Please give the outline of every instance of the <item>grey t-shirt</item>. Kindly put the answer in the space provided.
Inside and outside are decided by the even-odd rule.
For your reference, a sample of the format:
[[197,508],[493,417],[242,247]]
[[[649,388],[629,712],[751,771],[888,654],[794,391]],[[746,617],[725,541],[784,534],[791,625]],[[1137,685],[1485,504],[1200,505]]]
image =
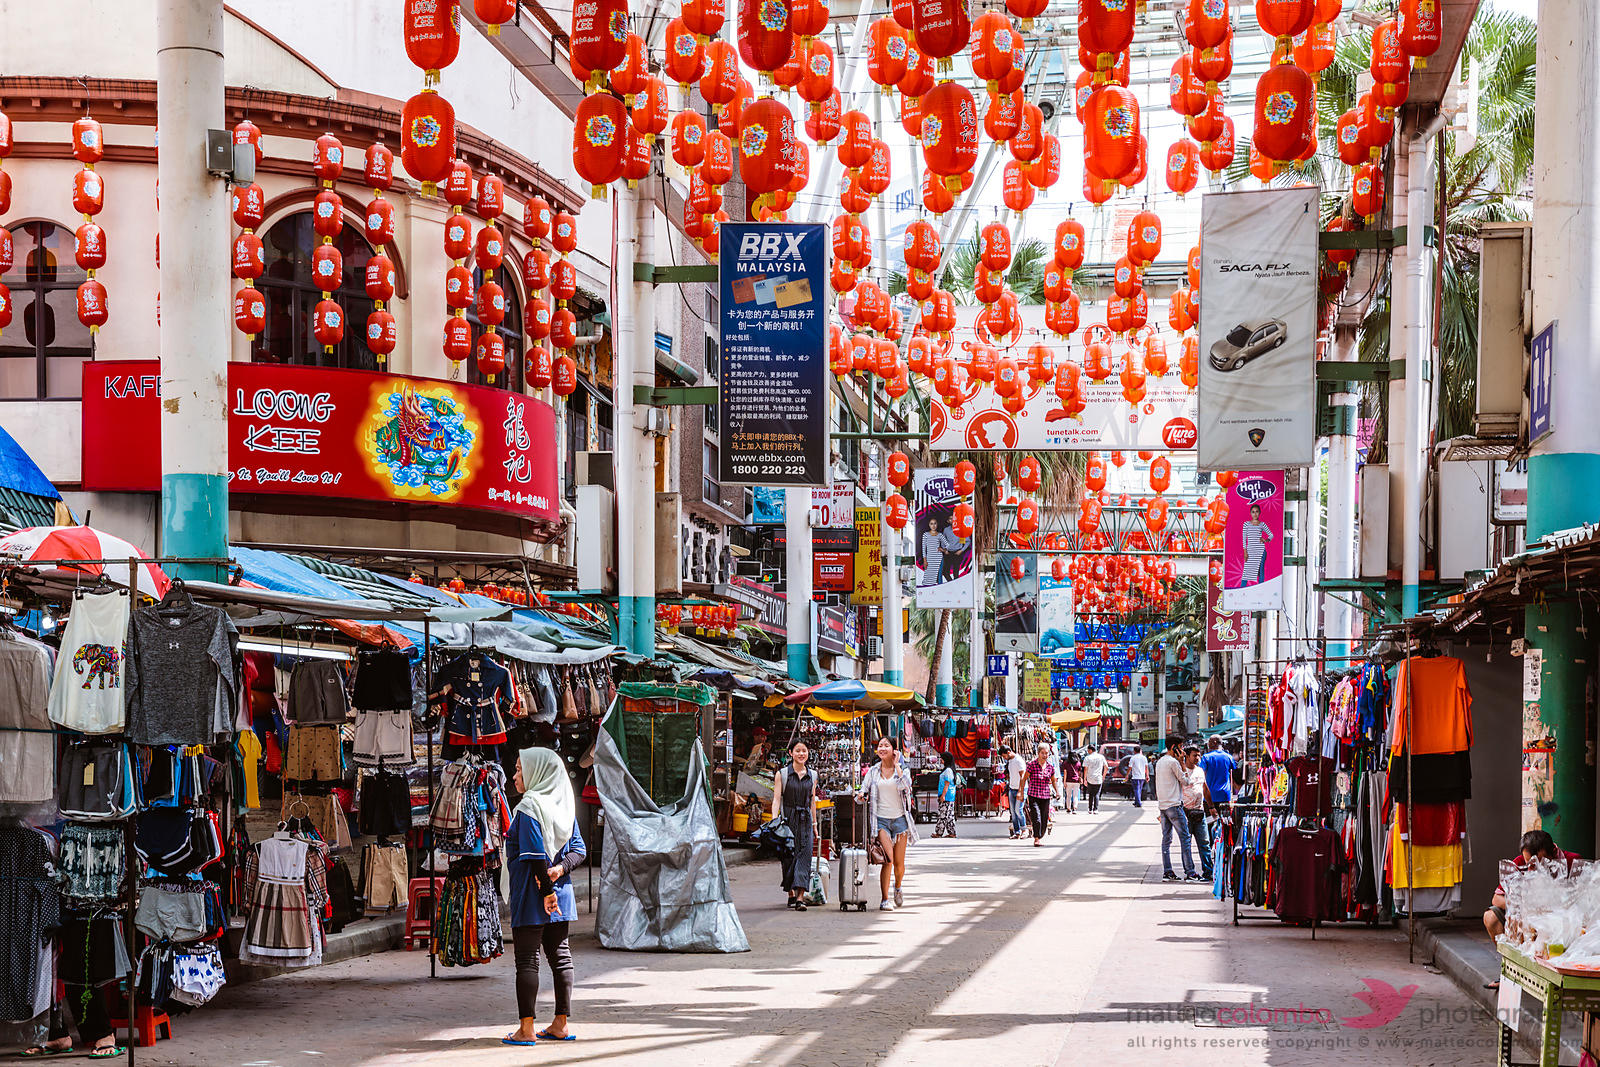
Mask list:
[[152,745],[189,745],[213,742],[218,735],[229,733],[238,684],[231,647],[237,630],[222,610],[195,604],[190,598],[169,600],[136,610],[132,618],[128,679],[127,739],[133,743]]

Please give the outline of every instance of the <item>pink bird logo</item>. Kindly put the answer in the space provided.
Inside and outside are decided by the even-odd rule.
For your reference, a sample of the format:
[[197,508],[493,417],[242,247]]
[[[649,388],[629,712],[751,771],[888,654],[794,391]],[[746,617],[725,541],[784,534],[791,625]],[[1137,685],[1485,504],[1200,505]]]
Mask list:
[[1411,984],[1397,990],[1382,979],[1364,978],[1362,980],[1368,991],[1352,994],[1355,998],[1368,1006],[1371,1010],[1365,1015],[1341,1018],[1341,1023],[1346,1027],[1360,1029],[1373,1029],[1386,1026],[1395,1021],[1419,989],[1419,985]]

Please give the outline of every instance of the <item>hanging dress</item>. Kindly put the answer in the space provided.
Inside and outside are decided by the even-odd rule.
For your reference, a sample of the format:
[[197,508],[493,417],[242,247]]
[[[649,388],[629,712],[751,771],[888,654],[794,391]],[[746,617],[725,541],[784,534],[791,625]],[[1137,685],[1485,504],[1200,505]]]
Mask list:
[[274,965],[307,965],[320,955],[317,933],[308,902],[307,879],[308,842],[297,838],[285,838],[275,835],[262,841],[257,847],[255,869],[247,872],[247,895],[250,901],[250,911],[240,955],[242,961]]

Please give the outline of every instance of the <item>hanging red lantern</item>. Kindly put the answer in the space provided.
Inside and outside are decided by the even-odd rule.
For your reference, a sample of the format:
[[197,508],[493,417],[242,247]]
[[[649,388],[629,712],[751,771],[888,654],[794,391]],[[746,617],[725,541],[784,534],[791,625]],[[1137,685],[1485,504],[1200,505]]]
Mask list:
[[330,351],[342,342],[344,333],[344,311],[337,302],[326,297],[315,305],[313,317],[313,335],[326,351]]
[[906,76],[909,53],[909,43],[904,31],[887,15],[873,21],[869,28],[868,55],[868,77],[884,91],[894,87]]
[[1225,170],[1233,165],[1235,154],[1235,128],[1233,119],[1225,115],[1221,121],[1221,129],[1215,140],[1201,148],[1201,160],[1206,169],[1214,174]]
[[74,121],[71,128],[72,144],[72,154],[81,164],[91,167],[102,159],[104,154],[104,144],[103,131],[100,123],[86,114]]
[[99,214],[103,208],[104,200],[104,184],[102,179],[95,171],[85,168],[79,170],[74,176],[72,200],[74,210],[86,218],[91,218]]
[[366,207],[363,213],[363,231],[367,241],[376,248],[381,248],[393,243],[395,234],[395,218],[393,205],[381,197],[375,197]]
[[1030,163],[1040,157],[1044,148],[1043,135],[1043,111],[1035,104],[1024,101],[1019,110],[1020,119],[1017,133],[1007,142],[1013,158],[1025,163]]
[[1351,205],[1353,210],[1364,217],[1366,223],[1371,224],[1383,210],[1385,195],[1382,172],[1378,165],[1373,163],[1366,163],[1357,167],[1354,173],[1351,190]]
[[985,225],[980,232],[980,262],[992,272],[1002,273],[1009,268],[1012,258],[1012,244],[1010,231],[1006,225],[998,220]]
[[232,196],[232,214],[235,224],[246,230],[253,230],[259,227],[264,218],[264,191],[258,184],[253,184],[235,189]]
[[318,237],[328,242],[342,233],[344,223],[342,211],[342,201],[338,193],[331,190],[324,190],[313,199],[312,212],[313,228]]
[[1137,213],[1129,223],[1127,237],[1127,246],[1130,258],[1136,263],[1142,266],[1153,262],[1160,253],[1162,242],[1162,226],[1160,218],[1155,212],[1146,209]]
[[313,280],[325,296],[340,288],[343,276],[343,265],[342,256],[338,248],[331,244],[321,244],[314,249],[311,260],[311,271]]
[[1176,113],[1185,116],[1193,116],[1204,110],[1207,102],[1207,94],[1204,81],[1196,74],[1193,56],[1185,51],[1172,65],[1169,81],[1169,98],[1172,110]]
[[373,352],[380,367],[385,363],[388,356],[394,351],[398,341],[398,330],[396,320],[392,314],[380,308],[370,313],[367,320],[365,338],[368,349]]
[[405,5],[403,28],[404,45],[408,59],[416,66],[424,71],[426,84],[431,85],[438,81],[440,71],[451,64],[458,55],[460,43],[460,14],[457,0],[441,0],[437,3],[409,3]]
[[705,69],[705,53],[704,46],[680,15],[668,22],[663,43],[663,69],[669,79],[678,84],[686,97],[691,90],[691,84],[702,77]]
[[682,16],[690,30],[704,43],[719,35],[726,17],[724,0],[688,0],[682,6]]
[[1233,36],[1231,28],[1224,37],[1220,45],[1208,54],[1203,51],[1191,52],[1196,75],[1203,80],[1208,95],[1216,96],[1220,85],[1231,75],[1233,64],[1232,48]]
[[988,91],[993,95],[997,92],[1000,79],[1008,75],[1012,68],[1011,36],[1013,31],[1009,18],[1001,11],[989,10],[980,15],[971,25],[971,63],[974,75],[987,82]]
[[1055,264],[1062,270],[1069,283],[1074,272],[1082,266],[1086,250],[1084,229],[1081,223],[1069,218],[1057,225],[1053,247]]
[[604,199],[606,186],[621,177],[624,157],[625,125],[630,120],[621,99],[606,93],[594,93],[580,102],[574,118],[573,135],[573,163],[580,176],[590,183],[592,199]]
[[1046,304],[1045,319],[1047,328],[1053,333],[1063,338],[1067,338],[1078,329],[1080,313],[1080,300],[1076,293],[1069,291],[1064,301]]
[[1195,321],[1190,307],[1191,293],[1186,287],[1175,290],[1169,302],[1169,324],[1176,332],[1183,333],[1192,328]]
[[487,331],[478,338],[475,348],[475,360],[478,368],[489,384],[493,384],[497,375],[506,368],[504,339],[497,332]]
[[1105,85],[1092,95],[1085,109],[1085,152],[1086,172],[1105,180],[1116,180],[1131,172],[1137,164],[1140,134],[1139,107],[1137,99],[1131,91],[1116,85]]
[[965,539],[971,536],[974,528],[974,510],[971,504],[963,502],[958,504],[952,509],[951,524],[951,529],[957,538]]
[[1109,71],[1115,63],[1117,55],[1129,49],[1134,36],[1136,7],[1127,0],[1080,0],[1078,7],[1078,34],[1079,48],[1095,54],[1098,70]]
[[1197,185],[1201,150],[1200,146],[1185,136],[1173,143],[1169,148],[1167,156],[1166,181],[1168,188],[1182,198],[1195,189]]
[[1146,372],[1151,376],[1164,377],[1169,369],[1169,362],[1165,342],[1159,335],[1152,332],[1146,339],[1144,346],[1144,364]]
[[911,476],[911,466],[909,457],[903,452],[895,451],[888,456],[886,464],[886,476],[889,483],[898,489],[906,485]]
[[674,116],[671,123],[672,137],[672,158],[677,165],[687,170],[697,167],[704,159],[704,141],[707,131],[704,119],[695,111],[685,110]]
[[1061,166],[1061,150],[1058,138],[1054,134],[1044,133],[1041,138],[1042,149],[1031,163],[1027,164],[1024,172],[1033,188],[1047,190],[1055,185],[1059,178]]
[[744,64],[756,70],[769,73],[776,70],[788,60],[794,47],[794,34],[791,28],[788,4],[783,0],[740,0],[738,18],[738,52]]
[[1328,69],[1332,64],[1335,57],[1337,42],[1337,33],[1333,25],[1326,23],[1317,23],[1294,38],[1293,61],[1298,66],[1315,76]]
[[265,329],[266,306],[264,296],[253,287],[247,285],[235,294],[234,305],[234,321],[237,328],[249,338],[253,338]]
[[237,123],[233,129],[233,143],[237,146],[248,146],[252,151],[258,168],[264,156],[261,141],[261,130],[247,118]]
[[1374,29],[1371,41],[1370,72],[1375,83],[1398,83],[1409,79],[1410,59],[1402,47],[1400,39],[1400,25],[1398,20],[1391,19],[1380,24]]
[[668,89],[665,81],[653,75],[647,75],[635,96],[634,104],[628,115],[633,127],[653,147],[655,137],[666,129],[669,115]]
[[913,0],[913,42],[920,52],[938,61],[939,71],[947,71],[951,68],[950,58],[968,46],[971,28],[965,0]]
[[1208,55],[1224,42],[1232,34],[1227,0],[1188,0],[1184,13],[1184,36],[1191,47]]
[[737,97],[741,78],[738,53],[734,45],[726,40],[710,40],[705,52],[705,71],[698,84],[702,97],[719,113]]
[[957,81],[945,81],[935,86],[922,100],[923,114],[921,139],[924,162],[931,172],[943,178],[947,188],[954,192],[960,188],[959,176],[970,171],[977,158],[977,109],[971,93]]
[[996,142],[1008,141],[1017,134],[1020,128],[1022,116],[1022,109],[1025,101],[1020,93],[1006,94],[991,92],[988,96],[988,104],[983,121],[985,133]]
[[[1030,536],[1038,531],[1040,512],[1038,501],[1026,497],[1018,504],[1017,517],[1017,531],[1024,536]],[[1014,557],[1017,563],[1022,563],[1020,557]]]
[[1269,67],[1257,81],[1253,146],[1267,159],[1280,163],[1293,161],[1305,152],[1308,144],[1315,142],[1315,87],[1310,75],[1292,64],[1285,63]]
[[1436,53],[1442,42],[1442,23],[1439,0],[1400,0],[1397,36],[1402,50],[1413,59],[1413,66],[1418,70],[1427,69],[1427,59]]
[[1017,472],[1017,486],[1025,492],[1032,493],[1039,491],[1042,480],[1042,471],[1040,463],[1036,457],[1029,455],[1022,458],[1018,465]]
[[232,272],[235,277],[246,280],[255,280],[264,273],[264,245],[258,236],[246,230],[235,238],[232,253]]
[[909,519],[909,507],[904,497],[898,493],[892,493],[885,498],[885,522],[890,528],[898,531],[904,529]]
[[365,290],[369,298],[381,303],[390,300],[395,293],[395,267],[387,255],[379,254],[369,258],[365,267],[364,280]]
[[599,87],[604,76],[622,64],[627,56],[629,12],[626,0],[595,0],[573,6],[568,49],[573,62],[591,73],[585,87],[591,91]]
[[972,495],[975,489],[977,473],[975,465],[971,461],[963,460],[956,464],[954,471],[954,486],[958,494],[964,497]]
[[1149,482],[1153,491],[1158,494],[1164,494],[1171,485],[1171,462],[1162,456],[1158,456],[1152,460],[1149,472]]
[[555,395],[564,397],[572,394],[577,389],[577,369],[575,361],[569,355],[563,354],[555,359],[553,364],[551,388]]
[[422,196],[434,196],[438,187],[450,176],[456,151],[456,120],[453,106],[435,91],[427,90],[410,98],[403,107],[401,119],[401,161],[407,172],[421,184]]
[[1286,54],[1292,46],[1292,39],[1311,28],[1316,12],[1316,0],[1255,0],[1255,10],[1258,24],[1265,33],[1275,38],[1275,51]]

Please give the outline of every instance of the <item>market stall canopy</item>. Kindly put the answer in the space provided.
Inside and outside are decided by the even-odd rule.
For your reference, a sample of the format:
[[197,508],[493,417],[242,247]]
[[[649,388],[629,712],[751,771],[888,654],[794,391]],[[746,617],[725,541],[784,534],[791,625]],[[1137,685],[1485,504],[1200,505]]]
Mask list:
[[844,679],[821,684],[797,691],[784,699],[786,703],[798,705],[819,705],[836,708],[848,705],[853,714],[845,719],[827,720],[823,721],[845,721],[855,715],[902,710],[918,706],[921,699],[911,690],[870,680]]
[[[41,564],[37,569],[41,575],[70,581],[95,579],[103,574],[108,580],[120,585],[126,585],[127,567],[110,563],[132,558],[147,559],[146,555],[128,541],[86,526],[45,526],[24,528],[0,539],[0,562],[12,562],[25,567],[35,561]],[[137,581],[139,592],[157,599],[164,596],[170,585],[169,577],[155,563],[143,563],[138,566]],[[54,563],[63,560],[94,561],[58,566]]]
[[1096,712],[1084,710],[1064,710],[1051,715],[1048,720],[1050,726],[1055,729],[1076,729],[1091,725],[1099,720],[1100,716]]
[[602,645],[594,647],[570,646],[536,637],[515,623],[495,622],[443,624],[432,629],[437,644],[446,648],[468,648],[474,646],[490,649],[506,657],[536,664],[551,665],[586,664],[604,660],[618,650],[614,645]]

